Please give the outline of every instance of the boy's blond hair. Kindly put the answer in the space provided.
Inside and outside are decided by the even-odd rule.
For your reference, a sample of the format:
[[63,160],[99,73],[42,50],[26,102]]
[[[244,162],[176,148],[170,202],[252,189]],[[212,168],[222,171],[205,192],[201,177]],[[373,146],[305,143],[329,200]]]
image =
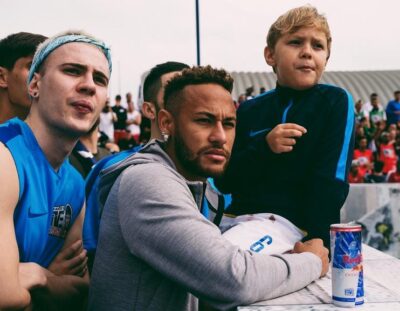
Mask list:
[[293,33],[297,31],[301,28],[308,27],[312,27],[317,29],[321,31],[325,34],[327,39],[328,59],[330,55],[331,44],[332,40],[330,31],[329,26],[327,20],[324,15],[318,13],[317,8],[307,5],[292,9],[288,11],[284,14],[279,17],[271,26],[268,33],[267,38],[267,46],[273,51],[278,40],[284,35],[289,33]]

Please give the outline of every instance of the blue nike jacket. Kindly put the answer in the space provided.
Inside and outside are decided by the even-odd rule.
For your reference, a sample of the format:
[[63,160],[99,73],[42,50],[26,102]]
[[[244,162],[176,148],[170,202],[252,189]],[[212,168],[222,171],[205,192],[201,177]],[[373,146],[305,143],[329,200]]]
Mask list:
[[[239,108],[235,142],[230,163],[223,178],[217,180],[217,187],[225,193],[232,193],[232,204],[227,211],[236,215],[265,212],[276,213],[288,219],[308,233],[307,238],[319,237],[323,239],[325,245],[329,246],[329,225],[340,222],[340,210],[348,194],[347,177],[352,158],[354,145],[354,106],[352,97],[347,91],[335,86],[318,84],[310,89],[299,91],[279,86],[275,89],[243,103]],[[277,154],[273,153],[266,142],[266,134],[280,123],[296,123],[306,128],[308,132],[298,139],[292,152]]]

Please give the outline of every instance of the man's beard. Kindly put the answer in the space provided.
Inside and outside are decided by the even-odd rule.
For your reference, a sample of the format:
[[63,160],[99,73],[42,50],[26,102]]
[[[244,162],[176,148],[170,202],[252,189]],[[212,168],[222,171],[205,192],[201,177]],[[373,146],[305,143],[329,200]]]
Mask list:
[[[176,157],[180,164],[186,171],[191,173],[191,175],[208,178],[209,177],[213,177],[213,178],[221,176],[224,172],[229,162],[230,154],[227,150],[220,146],[211,145],[204,148],[198,150],[196,154],[191,151],[187,146],[178,131],[174,139],[174,146]],[[226,160],[224,165],[221,170],[207,169],[201,165],[200,156],[203,152],[207,151],[209,149],[223,149],[226,155]]]

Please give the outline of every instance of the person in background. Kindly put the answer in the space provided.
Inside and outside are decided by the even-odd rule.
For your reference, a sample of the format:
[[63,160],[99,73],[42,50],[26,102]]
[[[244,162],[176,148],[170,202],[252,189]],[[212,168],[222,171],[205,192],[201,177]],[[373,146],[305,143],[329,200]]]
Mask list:
[[113,142],[114,140],[114,124],[117,120],[117,117],[115,113],[112,109],[109,103],[108,97],[105,105],[101,113],[100,112],[99,130],[104,133],[107,137],[109,142]]
[[386,175],[383,173],[384,163],[380,161],[375,161],[374,164],[373,171],[369,174],[366,175],[364,179],[365,183],[382,183],[386,182]]
[[238,105],[237,108],[244,102],[246,101],[246,96],[245,94],[241,94],[238,98],[237,103],[238,101]]
[[386,126],[386,122],[387,116],[386,118],[386,113],[379,101],[378,95],[375,93],[373,93],[370,98],[371,109],[369,113],[370,126],[373,128],[378,128],[384,124],[384,128]]
[[246,100],[248,100],[252,98],[253,98],[254,87],[253,86],[249,86],[251,87],[246,88],[245,97],[246,95]]
[[135,105],[132,98],[132,94],[129,92],[127,93],[126,94],[126,103],[124,107],[128,109],[131,104],[135,109]]
[[364,103],[363,105],[363,109],[365,113],[369,116],[371,111],[373,108],[372,102],[376,100],[378,101],[378,107],[382,109],[383,109],[383,107],[379,101],[379,97],[377,93],[376,94],[375,92],[370,94],[370,101]]
[[398,161],[396,166],[396,170],[388,173],[387,182],[392,183],[400,183],[400,161]]
[[371,128],[369,122],[369,118],[365,117],[362,117],[359,122],[358,126],[361,128],[362,128],[362,135],[357,135],[357,132],[356,134],[356,138],[359,138],[364,136],[366,137],[368,142],[368,145],[369,147],[374,137],[375,131],[375,129]]
[[127,130],[125,136],[119,140],[119,142],[118,146],[122,152],[128,150],[133,149],[138,146],[137,140],[136,140],[134,135],[131,134],[129,130]]
[[355,104],[355,119],[357,124],[359,124],[362,122],[363,118],[367,118],[366,119],[368,123],[368,128],[369,126],[369,114],[366,113],[364,109],[363,111],[363,102],[360,98]]
[[322,246],[321,239],[296,243],[292,254],[268,255],[243,251],[223,237],[218,227],[203,216],[200,212],[207,177],[221,175],[228,162],[235,135],[236,113],[231,95],[234,80],[223,70],[217,70],[208,66],[185,69],[167,84],[164,96],[165,109],[158,112],[158,124],[164,140],[153,140],[136,153],[105,173],[101,191],[107,193],[100,231],[99,243],[93,270],[89,295],[89,310],[199,310],[198,298],[212,307],[224,310],[283,295],[298,290],[326,273],[328,269],[328,250]]
[[371,172],[372,166],[373,168],[374,156],[372,150],[368,148],[368,143],[367,138],[364,136],[358,139],[358,148],[355,149],[353,159],[357,161],[359,174],[363,177]]
[[75,167],[82,176],[85,179],[89,173],[94,165],[100,160],[105,157],[110,155],[111,153],[108,149],[99,145],[99,140],[100,134],[98,129],[99,119],[88,132],[84,135],[80,137],[73,150],[69,157],[71,165]]
[[30,111],[25,121],[15,118],[8,121],[0,126],[0,181],[5,186],[0,188],[0,244],[3,254],[0,258],[0,309],[22,309],[28,307],[35,309],[64,310],[75,310],[82,309],[88,286],[88,275],[86,265],[85,254],[68,262],[73,266],[67,274],[51,272],[50,265],[64,251],[76,247],[74,253],[82,247],[82,225],[84,214],[84,180],[70,164],[67,158],[79,138],[90,130],[98,118],[106,100],[108,85],[112,67],[109,49],[103,42],[81,32],[67,32],[47,40],[39,47],[34,56],[27,80],[29,84],[28,89],[32,102]]
[[135,141],[137,146],[138,143],[139,145],[140,130],[140,126],[142,118],[141,117],[141,113],[135,109],[133,102],[128,104],[127,118],[126,123],[127,124],[126,128]]
[[264,51],[266,61],[273,69],[277,76],[277,84],[276,88],[241,105],[238,110],[238,124],[232,158],[224,176],[215,183],[222,192],[232,193],[232,203],[226,212],[238,215],[256,213],[277,213],[308,233],[307,238],[322,237],[326,246],[330,244],[329,229],[331,224],[340,222],[340,210],[348,194],[349,188],[347,178],[353,156],[354,136],[354,105],[351,95],[345,90],[338,87],[319,83],[330,55],[331,47],[331,36],[327,20],[313,6],[304,6],[288,11],[274,22],[267,35],[267,46]]
[[384,163],[383,169],[383,173],[385,174],[396,169],[397,157],[394,145],[394,143],[389,141],[389,133],[387,132],[383,132],[380,137],[379,141],[378,152],[378,160]]
[[348,177],[348,180],[350,184],[353,183],[363,183],[364,181],[364,175],[361,174],[359,164],[357,160],[353,160],[352,163]]
[[400,90],[394,92],[394,99],[388,102],[387,106],[386,107],[386,113],[387,117],[388,125],[393,124],[397,124],[400,120]]
[[115,104],[112,108],[112,110],[115,114],[117,118],[115,122],[114,123],[114,141],[117,145],[118,144],[120,139],[124,138],[126,134],[126,130],[127,110],[121,104],[121,99],[122,99],[120,95],[116,95],[115,98]]
[[46,36],[24,32],[19,32],[8,36],[0,41],[0,124],[12,118],[17,117],[23,120],[28,115],[31,104],[26,83],[33,56],[38,45],[46,39]]
[[392,123],[387,125],[387,130],[389,134],[389,138],[390,142],[394,143],[396,138],[396,135],[400,132],[398,128],[397,127],[396,123]]

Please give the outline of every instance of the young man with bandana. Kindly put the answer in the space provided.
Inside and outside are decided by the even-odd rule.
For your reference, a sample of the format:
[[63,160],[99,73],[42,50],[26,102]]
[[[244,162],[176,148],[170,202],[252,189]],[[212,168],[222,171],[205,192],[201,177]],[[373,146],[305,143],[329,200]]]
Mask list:
[[75,267],[76,271],[75,275],[56,275],[47,268],[60,251],[80,243],[84,213],[84,183],[77,171],[73,169],[66,159],[79,138],[89,130],[97,119],[106,101],[108,84],[111,71],[111,57],[108,49],[104,43],[88,35],[76,32],[68,32],[49,39],[40,46],[34,56],[28,79],[28,89],[32,102],[31,109],[25,121],[15,118],[0,126],[0,179],[3,185],[0,189],[0,246],[3,255],[0,256],[0,309],[34,307],[41,308],[44,304],[47,309],[56,310],[61,309],[70,310],[79,308],[87,292],[88,278],[85,262]]

